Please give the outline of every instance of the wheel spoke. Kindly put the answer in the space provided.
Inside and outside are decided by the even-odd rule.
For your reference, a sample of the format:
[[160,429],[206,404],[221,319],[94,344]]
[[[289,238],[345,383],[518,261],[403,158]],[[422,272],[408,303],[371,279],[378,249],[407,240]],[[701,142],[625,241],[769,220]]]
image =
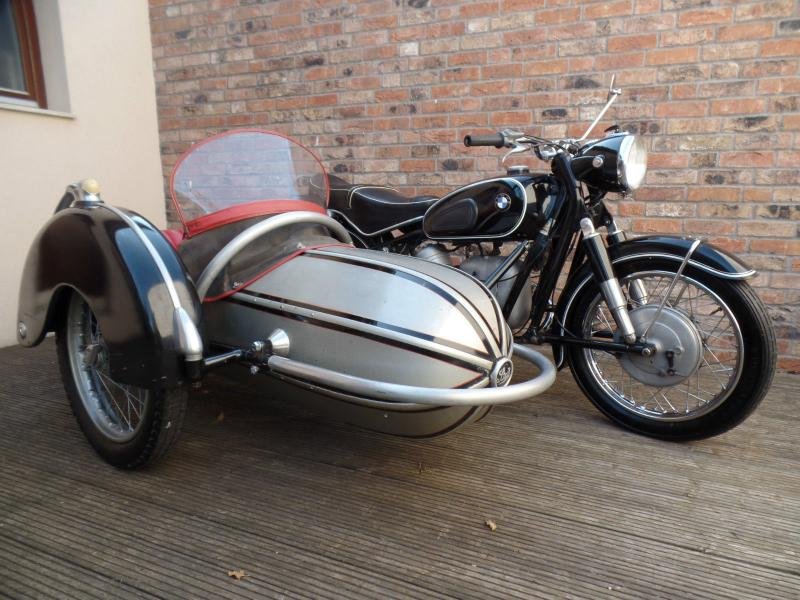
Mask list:
[[122,409],[117,402],[116,398],[113,393],[108,386],[106,382],[106,377],[102,372],[97,371],[98,379],[103,387],[105,388],[108,393],[106,398],[110,399],[116,408],[116,414],[124,420],[129,429],[132,429],[132,427],[129,419],[126,418],[124,414]]
[[[698,350],[699,367],[692,372],[677,373],[676,384],[655,386],[651,375],[650,384],[636,378],[635,364],[626,363],[612,352],[585,349],[581,352],[587,357],[589,370],[604,393],[612,400],[628,410],[651,418],[671,420],[692,418],[711,409],[726,397],[742,369],[741,356],[743,341],[737,322],[730,311],[712,290],[685,274],[671,287],[675,273],[659,271],[637,273],[620,279],[624,289],[630,297],[631,284],[637,280],[647,292],[647,306],[658,306],[664,299],[668,289],[673,288],[665,305],[684,316],[697,328],[702,345]],[[600,292],[590,304],[584,320],[583,336],[591,337],[603,332],[617,332]],[[632,310],[640,310],[641,305],[629,298]]]
[[143,423],[143,416],[150,397],[147,389],[120,383],[113,378],[108,370],[108,351],[99,325],[88,305],[77,294],[70,303],[67,319],[67,345],[70,363],[79,396],[84,409],[98,431],[111,440],[118,442],[126,442],[136,435]]

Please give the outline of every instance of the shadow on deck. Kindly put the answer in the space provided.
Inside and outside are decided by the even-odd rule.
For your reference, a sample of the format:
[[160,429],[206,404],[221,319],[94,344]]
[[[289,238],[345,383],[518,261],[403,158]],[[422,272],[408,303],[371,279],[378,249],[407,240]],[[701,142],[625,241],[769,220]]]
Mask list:
[[[800,591],[800,458],[796,444],[800,421],[795,408],[800,376],[779,375],[767,399],[750,419],[730,433],[704,442],[671,444],[629,434],[609,424],[581,394],[566,371],[551,391],[526,403],[498,408],[481,422],[441,438],[425,441],[399,439],[325,421],[286,403],[249,396],[247,390],[216,378],[192,398],[183,437],[165,460],[145,471],[126,474],[106,465],[91,451],[71,415],[57,373],[53,342],[36,349],[9,348],[0,351],[0,597],[203,597],[602,598],[798,598]],[[242,568],[248,576],[235,581],[226,572]],[[498,525],[494,533],[484,524],[489,519]]]

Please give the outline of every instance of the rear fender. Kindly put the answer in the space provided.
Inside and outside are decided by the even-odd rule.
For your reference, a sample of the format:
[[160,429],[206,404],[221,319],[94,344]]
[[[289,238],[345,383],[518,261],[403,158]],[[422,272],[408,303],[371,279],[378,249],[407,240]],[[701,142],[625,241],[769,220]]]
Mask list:
[[[695,239],[675,236],[655,235],[635,238],[611,245],[608,250],[613,265],[621,264],[627,261],[648,258],[658,258],[672,260],[679,264],[684,260]],[[687,266],[704,271],[719,278],[739,280],[747,279],[755,276],[757,272],[737,257],[709,243],[702,242],[691,255]],[[556,310],[557,322],[563,325],[569,318],[574,301],[583,288],[592,278],[592,273],[585,261],[567,283],[559,299]],[[564,366],[564,358],[563,345],[553,343],[554,361],[559,369]],[[565,331],[561,326],[557,331],[562,335]]]
[[109,366],[112,377],[123,384],[173,387],[194,376],[202,359],[203,344],[199,332],[201,309],[194,286],[177,254],[157,228],[138,214],[112,207],[102,202],[77,202],[70,208],[58,211],[43,227],[30,248],[24,268],[19,298],[17,339],[23,346],[33,346],[41,342],[45,335],[59,326],[65,314],[66,301],[73,292],[82,295],[95,315],[109,350]]

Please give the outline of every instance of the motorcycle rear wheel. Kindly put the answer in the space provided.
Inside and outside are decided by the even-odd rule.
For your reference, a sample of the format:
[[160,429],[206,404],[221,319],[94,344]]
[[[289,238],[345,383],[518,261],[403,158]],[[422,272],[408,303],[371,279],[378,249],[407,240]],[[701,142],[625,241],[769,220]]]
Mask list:
[[183,388],[166,390],[155,387],[137,387],[118,382],[111,377],[108,367],[108,350],[100,327],[88,303],[75,291],[69,300],[66,315],[56,333],[57,354],[61,377],[73,412],[83,433],[98,454],[110,464],[123,469],[136,469],[151,463],[165,454],[179,436],[187,405],[187,391]]
[[[570,347],[567,352],[568,363],[579,386],[600,411],[623,427],[648,436],[675,441],[700,439],[720,434],[740,424],[762,401],[772,381],[776,359],[775,337],[765,306],[746,282],[721,279],[699,270],[688,267],[677,281],[655,326],[650,325],[680,263],[662,259],[641,259],[621,263],[615,266],[639,337],[649,327],[648,341],[657,343],[656,355],[650,358],[619,355],[588,348]],[[615,324],[604,302],[598,285],[592,279],[581,289],[565,326],[574,335],[620,339]],[[647,299],[637,303],[630,287],[634,281],[641,281],[647,291]],[[673,353],[667,362],[666,351]]]

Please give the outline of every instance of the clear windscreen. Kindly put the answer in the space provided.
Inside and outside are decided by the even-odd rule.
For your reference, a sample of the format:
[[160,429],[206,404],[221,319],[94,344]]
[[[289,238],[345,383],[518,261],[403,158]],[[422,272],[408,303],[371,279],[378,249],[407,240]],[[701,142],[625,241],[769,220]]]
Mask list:
[[[240,130],[225,133],[195,145],[177,162],[171,181],[171,194],[176,208],[184,225],[201,217],[241,205],[282,201],[303,201],[313,203],[324,209],[327,205],[327,183],[324,169],[319,161],[309,150],[290,139],[271,132],[254,130]],[[287,203],[286,210],[292,210],[292,205]],[[295,210],[302,210],[302,205],[296,205]]]

